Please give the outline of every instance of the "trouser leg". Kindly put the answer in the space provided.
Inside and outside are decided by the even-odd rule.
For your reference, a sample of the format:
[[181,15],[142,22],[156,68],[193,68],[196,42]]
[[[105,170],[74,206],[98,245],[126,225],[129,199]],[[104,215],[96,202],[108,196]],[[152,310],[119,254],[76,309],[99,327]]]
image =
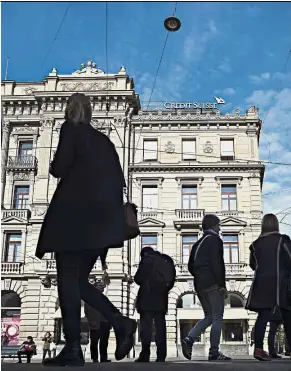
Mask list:
[[210,349],[209,354],[216,354],[219,352],[220,338],[221,336],[223,319],[225,302],[224,294],[223,294],[217,289],[216,289],[208,293],[208,299],[210,303],[211,307],[212,315],[212,324],[210,334]]
[[99,360],[98,359],[98,344],[100,337],[100,330],[90,330],[90,349],[91,359],[95,361]]
[[99,345],[100,353],[100,358],[101,362],[104,361],[106,361],[108,359],[108,355],[107,353],[109,338],[111,325],[107,322],[102,322],[101,320],[100,327],[100,341]]
[[140,315],[140,335],[142,347],[141,356],[148,358],[150,357],[150,349],[152,337],[153,313],[149,312],[141,312]]
[[258,314],[255,326],[254,336],[255,348],[259,349],[263,349],[264,340],[267,324],[269,320],[270,314],[270,309],[262,309]]
[[197,292],[197,295],[203,309],[204,313],[204,318],[196,323],[196,324],[189,333],[188,336],[189,341],[193,344],[201,334],[203,332],[211,325],[212,321],[212,315],[211,306],[206,292],[201,290],[201,292]]
[[112,324],[118,327],[119,323],[116,319],[116,314],[121,312],[111,303],[109,299],[96,288],[88,282],[89,275],[99,255],[99,251],[85,251],[57,253],[56,256],[59,298],[63,321],[63,328],[65,336],[67,342],[80,341],[80,329],[81,299],[88,303],[91,307],[97,310]]
[[157,350],[157,360],[163,361],[166,359],[167,353],[167,347],[166,330],[166,326],[165,313],[156,313],[154,317],[155,327],[156,332],[155,333],[155,339]]

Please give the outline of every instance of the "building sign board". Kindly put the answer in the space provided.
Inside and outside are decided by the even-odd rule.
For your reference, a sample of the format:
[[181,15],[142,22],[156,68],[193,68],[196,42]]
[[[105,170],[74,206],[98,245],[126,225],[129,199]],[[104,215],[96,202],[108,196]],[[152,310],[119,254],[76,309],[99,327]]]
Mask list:
[[214,96],[214,98],[216,102],[165,102],[163,106],[167,109],[217,109],[218,105],[225,104],[225,102],[223,98]]

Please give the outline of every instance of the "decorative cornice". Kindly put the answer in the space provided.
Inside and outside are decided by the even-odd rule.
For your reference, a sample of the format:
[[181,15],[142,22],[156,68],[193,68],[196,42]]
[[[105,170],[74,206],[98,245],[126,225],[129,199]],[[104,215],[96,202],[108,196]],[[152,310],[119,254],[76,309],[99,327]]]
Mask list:
[[204,177],[176,177],[175,179],[178,183],[178,185],[185,184],[197,184],[201,185],[204,179]]
[[160,186],[164,180],[164,178],[162,177],[152,177],[148,178],[148,177],[141,178],[137,177],[136,180],[139,186],[141,186],[143,184],[157,184],[157,182]]
[[[208,164],[210,165],[203,164],[199,164],[195,163],[195,165],[189,165],[157,164],[141,164],[133,165],[129,166],[129,171],[132,172],[148,173],[175,172],[184,172],[199,173],[203,171],[206,172],[224,172],[243,171],[247,172],[254,171],[260,171],[261,177],[264,173],[265,166],[261,163],[253,164],[243,164],[239,163],[233,164]],[[146,179],[152,179],[150,178],[143,178]]]
[[221,175],[217,176],[216,175],[215,179],[218,185],[222,183],[222,182],[227,183],[238,183],[240,185],[243,179],[243,177],[239,176],[219,176]]

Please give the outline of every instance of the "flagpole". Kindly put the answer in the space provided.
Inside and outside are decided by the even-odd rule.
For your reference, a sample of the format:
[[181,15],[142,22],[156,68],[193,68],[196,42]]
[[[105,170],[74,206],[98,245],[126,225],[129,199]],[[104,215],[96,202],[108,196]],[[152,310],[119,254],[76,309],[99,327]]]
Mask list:
[[7,80],[8,72],[9,61],[9,57],[7,57],[6,62],[6,69],[5,76],[5,80]]

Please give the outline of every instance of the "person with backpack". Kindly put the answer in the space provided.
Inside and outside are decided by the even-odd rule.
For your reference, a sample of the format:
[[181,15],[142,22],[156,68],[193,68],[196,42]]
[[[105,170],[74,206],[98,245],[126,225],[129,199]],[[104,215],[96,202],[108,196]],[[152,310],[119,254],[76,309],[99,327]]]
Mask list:
[[191,360],[193,345],[197,338],[211,325],[210,340],[209,361],[227,361],[232,359],[220,353],[219,348],[221,334],[225,302],[227,295],[225,276],[225,267],[223,255],[223,242],[219,235],[220,229],[220,220],[216,215],[208,214],[204,216],[202,223],[203,235],[193,246],[190,255],[188,265],[189,272],[194,278],[194,284],[195,290],[204,312],[204,318],[198,322],[190,332],[186,338],[181,341],[183,355],[187,359]]
[[155,324],[155,340],[157,348],[157,357],[156,362],[165,362],[167,351],[166,328],[166,323],[165,316],[168,310],[168,300],[169,292],[174,286],[176,275],[176,270],[172,258],[165,254],[161,254],[150,247],[144,247],[141,252],[141,260],[137,271],[134,278],[135,283],[140,286],[137,297],[136,308],[140,316],[140,333],[142,348],[140,355],[135,362],[149,362],[150,358],[150,349],[152,338],[152,331],[153,321]]

